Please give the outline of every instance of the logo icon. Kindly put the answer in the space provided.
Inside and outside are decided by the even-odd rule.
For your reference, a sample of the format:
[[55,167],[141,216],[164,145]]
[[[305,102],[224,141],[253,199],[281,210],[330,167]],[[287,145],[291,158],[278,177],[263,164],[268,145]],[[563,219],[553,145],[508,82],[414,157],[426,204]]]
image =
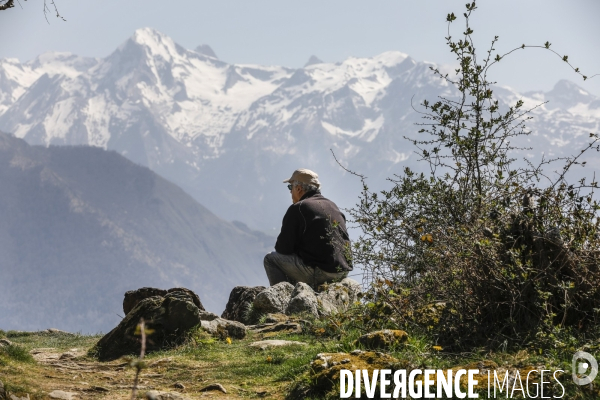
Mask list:
[[598,373],[598,364],[595,358],[591,354],[582,351],[578,351],[573,355],[572,362],[572,375],[574,383],[578,385],[586,385],[590,383],[594,380]]

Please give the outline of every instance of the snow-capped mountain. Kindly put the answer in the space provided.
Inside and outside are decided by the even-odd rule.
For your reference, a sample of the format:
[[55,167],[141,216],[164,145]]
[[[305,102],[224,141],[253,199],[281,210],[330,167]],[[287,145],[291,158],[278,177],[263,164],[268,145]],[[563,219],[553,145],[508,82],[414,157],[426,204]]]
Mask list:
[[[92,59],[50,52],[24,64],[12,59],[0,60],[0,130],[10,132],[32,144],[86,144],[115,150],[180,185],[200,202],[225,219],[240,220],[260,229],[277,228],[290,199],[281,181],[299,167],[311,168],[320,174],[325,195],[346,207],[354,205],[361,185],[335,162],[332,151],[342,164],[369,177],[376,188],[388,176],[416,163],[412,146],[403,136],[415,137],[421,116],[415,109],[422,100],[452,95],[452,89],[429,70],[431,63],[419,62],[402,53],[393,51],[370,58],[352,58],[336,63],[324,63],[313,56],[303,68],[294,69],[276,66],[229,64],[218,59],[209,46],[198,46],[195,51],[184,49],[168,37],[152,29],[139,30],[107,58]],[[561,81],[549,93],[535,92],[520,94],[510,88],[498,87],[496,92],[507,105],[521,99],[530,106],[549,101],[532,112],[533,120],[527,123],[533,134],[525,140],[533,147],[528,157],[535,159],[543,153],[557,156],[577,152],[591,132],[598,132],[600,123],[600,100],[571,82]],[[600,169],[597,162],[591,168]]]

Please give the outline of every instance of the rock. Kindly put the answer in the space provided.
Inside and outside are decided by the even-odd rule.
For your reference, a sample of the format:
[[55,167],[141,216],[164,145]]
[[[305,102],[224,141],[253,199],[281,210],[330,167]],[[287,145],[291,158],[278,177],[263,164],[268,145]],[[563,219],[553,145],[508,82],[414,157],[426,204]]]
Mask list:
[[200,311],[199,315],[201,320],[204,321],[211,321],[216,319],[219,318],[218,315],[215,314],[207,311]]
[[285,311],[287,315],[307,313],[317,317],[319,316],[317,296],[313,290],[308,284],[301,282],[296,284],[291,295],[291,299],[288,304]]
[[370,352],[362,352],[359,354],[337,353],[321,353],[316,356],[311,363],[309,371],[305,375],[306,379],[298,379],[296,384],[292,388],[290,395],[286,398],[290,399],[321,398],[324,394],[329,394],[331,398],[339,398],[339,387],[335,385],[340,383],[340,371],[344,369],[357,370],[362,369],[370,371],[386,369],[407,368],[409,365],[399,365],[399,360],[386,354]]
[[364,346],[370,349],[387,349],[393,346],[406,342],[408,338],[408,334],[404,331],[400,330],[392,330],[386,329],[384,330],[374,331],[361,336],[357,341]]
[[6,339],[0,339],[0,347],[5,347],[12,346],[13,344],[10,340]]
[[78,355],[77,353],[73,352],[65,352],[60,355],[59,360],[63,360],[72,359],[76,358]]
[[211,321],[201,321],[201,327],[211,334],[219,337],[223,339],[227,337],[238,339],[243,339],[246,335],[246,326],[239,322],[235,321],[231,321],[220,318],[217,318]]
[[181,287],[177,287],[179,288],[172,288],[167,290],[168,294],[176,293],[178,292],[182,292],[186,294],[190,297],[192,298],[193,302],[199,310],[204,311],[205,309],[202,304],[199,297],[196,293],[189,289]]
[[103,392],[105,393],[111,391],[107,388],[102,386],[92,386],[88,389],[91,391],[99,392]]
[[265,317],[265,322],[268,323],[273,323],[286,322],[290,319],[287,315],[279,313],[267,313]]
[[345,278],[340,282],[325,285],[321,285],[320,290],[317,296],[319,311],[321,314],[328,315],[332,313],[345,311],[358,300],[358,295],[361,291],[361,287],[359,283],[349,278]]
[[185,385],[179,382],[177,382],[173,384],[173,387],[178,389],[185,390]]
[[302,333],[302,328],[301,323],[289,321],[284,322],[271,323],[252,326],[250,329],[253,333],[258,334],[263,334],[274,333],[281,334],[279,333],[293,334],[297,334]]
[[226,307],[221,316],[221,318],[229,320],[241,322],[245,324],[249,324],[254,322],[251,313],[252,309],[252,305],[257,295],[267,288],[263,286],[250,287],[246,286],[236,286],[231,292]]
[[253,303],[253,308],[258,314],[277,313],[285,313],[287,306],[291,299],[291,295],[294,290],[294,286],[287,282],[281,282],[264,290],[257,295]]
[[30,400],[30,397],[27,393],[25,397],[19,397],[13,394],[11,394],[10,397],[11,400]]
[[302,346],[306,346],[307,343],[297,341],[277,340],[264,340],[260,341],[254,342],[249,345],[249,347],[254,347],[259,349],[264,350],[268,348],[274,347],[295,346],[293,345]]
[[149,297],[140,301],[121,321],[117,327],[103,337],[90,352],[96,354],[100,360],[112,360],[127,354],[137,354],[140,350],[139,336],[134,335],[141,318],[145,320],[148,328],[153,330],[146,344],[148,351],[158,350],[175,346],[185,339],[186,333],[201,322],[200,315],[201,310],[197,307],[192,296],[186,291],[179,290],[167,293],[164,297],[160,296]]
[[187,400],[189,399],[185,397],[178,393],[174,392],[163,392],[152,390],[153,391],[148,391],[146,394],[146,399],[151,400]]
[[191,298],[193,302],[200,310],[204,310],[200,300],[196,293],[186,288],[173,288],[166,290],[155,288],[146,287],[135,290],[125,292],[123,303],[123,310],[126,316],[136,305],[143,300],[150,297],[157,296],[166,297],[170,293],[182,292],[186,294]]
[[57,335],[63,335],[72,336],[76,336],[76,334],[69,332],[61,330],[54,328],[50,328],[45,331],[45,332],[50,334]]
[[77,393],[58,390],[55,390],[51,392],[47,395],[52,399],[67,400],[73,400],[77,394]]
[[217,390],[222,392],[226,394],[227,392],[225,388],[220,384],[218,383],[213,383],[215,384],[211,384],[199,390],[201,392],[213,391]]
[[159,296],[164,297],[167,293],[167,291],[162,289],[148,287],[144,287],[136,290],[127,291],[124,295],[123,306],[123,311],[125,315],[129,314],[129,313],[138,303],[147,298],[155,296]]

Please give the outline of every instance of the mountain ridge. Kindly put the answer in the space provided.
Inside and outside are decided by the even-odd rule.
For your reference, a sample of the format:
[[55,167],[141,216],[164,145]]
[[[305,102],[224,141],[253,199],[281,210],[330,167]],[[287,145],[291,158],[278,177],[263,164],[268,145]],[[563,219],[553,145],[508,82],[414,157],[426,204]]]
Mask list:
[[[333,200],[340,199],[342,207],[352,207],[361,185],[338,165],[331,153],[346,167],[370,177],[374,188],[385,187],[385,178],[407,167],[419,168],[414,150],[404,137],[416,138],[421,116],[418,105],[422,100],[455,95],[451,87],[429,69],[437,64],[414,60],[407,54],[392,50],[369,58],[351,58],[335,63],[320,62],[297,68],[228,63],[178,45],[169,37],[151,28],[142,28],[104,59],[84,59],[71,55],[39,56],[36,61],[21,64],[13,60],[0,60],[0,128],[32,143],[43,145],[86,144],[113,150],[173,181],[218,215],[241,221],[255,228],[276,233],[289,199],[278,183],[296,168],[306,167],[317,171]],[[578,152],[590,132],[597,132],[600,125],[599,99],[590,94],[582,95],[578,85],[558,83],[553,91],[520,93],[508,87],[494,87],[503,107],[522,99],[528,108],[552,100],[532,111],[533,120],[528,121],[533,136],[522,139],[522,147],[537,146],[525,156],[539,160],[543,155],[562,156]],[[199,188],[207,186],[215,189],[211,193]],[[590,159],[588,165],[598,168],[598,163]]]
[[117,324],[124,291],[146,286],[166,288],[184,286],[197,292],[208,310],[221,313],[231,289],[240,284],[256,285],[266,283],[261,260],[272,246],[273,238],[252,231],[246,227],[220,219],[194,200],[181,189],[142,166],[136,165],[115,152],[92,147],[52,146],[48,148],[28,145],[22,140],[0,132],[0,217],[4,223],[0,227],[0,261],[3,277],[0,281],[0,318],[4,329],[30,330],[50,326],[72,331],[85,329],[89,332],[108,331]]

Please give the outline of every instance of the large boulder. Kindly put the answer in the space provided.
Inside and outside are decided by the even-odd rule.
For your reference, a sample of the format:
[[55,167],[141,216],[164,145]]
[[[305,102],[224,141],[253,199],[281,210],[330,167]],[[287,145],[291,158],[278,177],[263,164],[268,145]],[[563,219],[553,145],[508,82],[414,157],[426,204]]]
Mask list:
[[291,299],[292,292],[294,291],[294,286],[287,282],[281,282],[264,290],[257,295],[253,303],[254,311],[260,314],[275,313],[284,313]]
[[140,350],[140,336],[135,334],[139,322],[143,318],[150,332],[146,345],[148,351],[156,350],[179,344],[185,339],[187,332],[201,323],[201,311],[194,300],[198,297],[190,295],[191,291],[187,290],[175,290],[162,296],[154,296],[143,299],[127,314],[117,327],[100,339],[92,351],[101,360],[112,360],[127,354],[137,354]]
[[158,288],[145,287],[135,290],[127,291],[124,296],[123,305],[123,310],[126,316],[131,310],[133,310],[138,303],[147,298],[155,296],[159,296],[163,297],[172,292],[183,292],[192,298],[193,302],[200,310],[204,310],[200,300],[196,293],[186,288],[172,288],[168,290],[160,289]]
[[231,291],[225,311],[222,313],[221,317],[228,320],[237,321],[245,324],[249,324],[253,322],[251,312],[253,303],[257,295],[266,289],[264,286],[249,287],[247,286],[237,286]]
[[286,308],[285,312],[287,315],[307,313],[318,317],[319,314],[318,309],[318,302],[316,294],[308,284],[300,282],[296,284],[292,293],[291,299]]

